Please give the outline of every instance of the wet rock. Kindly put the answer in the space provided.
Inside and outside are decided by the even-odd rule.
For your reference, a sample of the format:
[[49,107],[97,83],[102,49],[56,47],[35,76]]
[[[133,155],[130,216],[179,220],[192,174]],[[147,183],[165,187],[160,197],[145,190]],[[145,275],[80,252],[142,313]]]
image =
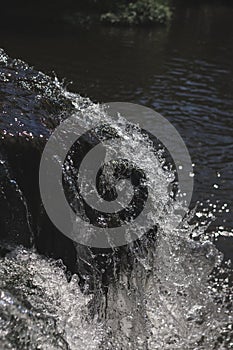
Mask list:
[[31,220],[27,206],[26,200],[11,172],[8,161],[6,155],[0,154],[0,210],[1,214],[0,221],[0,231],[3,251],[7,252],[7,246],[11,245],[22,244],[27,247],[30,247],[31,243],[32,236],[31,227]]
[[[42,152],[47,141],[52,132],[61,121],[69,117],[74,108],[71,101],[65,95],[65,90],[58,81],[36,71],[22,61],[9,58],[3,50],[0,53],[0,177],[1,181],[0,196],[0,208],[1,212],[0,223],[0,254],[4,255],[11,249],[19,245],[36,248],[39,253],[55,259],[61,259],[69,272],[79,274],[81,287],[88,285],[91,290],[97,287],[106,286],[113,271],[113,259],[111,250],[102,251],[98,249],[92,249],[74,242],[65,236],[52,224],[45,211],[40,197],[39,182],[39,166]],[[90,147],[91,138],[86,138],[79,149],[83,152]],[[80,98],[80,103],[89,104],[86,100]]]
[[[33,69],[23,62],[9,58],[4,51],[0,51],[0,177],[1,181],[0,202],[1,215],[0,222],[0,253],[5,254],[10,248],[20,244],[27,247],[35,247],[39,253],[55,259],[61,259],[70,273],[78,273],[80,277],[80,285],[84,287],[87,283],[89,289],[106,288],[111,278],[115,278],[121,268],[127,268],[133,264],[130,253],[126,247],[122,247],[115,249],[94,249],[74,242],[63,234],[52,224],[45,211],[40,197],[39,182],[39,166],[42,152],[47,141],[52,132],[61,121],[69,117],[74,110],[72,99],[67,98],[65,90],[56,78],[51,78]],[[79,148],[79,157],[92,147],[94,142],[92,135],[87,135]],[[80,107],[85,108],[91,101],[80,98]],[[157,230],[153,230],[153,240]]]
[[[72,108],[72,104],[63,95],[63,89],[56,79],[52,79],[41,73],[36,71],[20,60],[10,59],[1,49],[0,54],[0,172],[1,185],[0,192],[0,208],[1,212],[0,223],[0,234],[1,246],[13,246],[21,244],[28,247],[35,246],[40,253],[57,259],[61,259],[73,273],[76,269],[76,251],[74,243],[62,234],[52,225],[43,208],[40,197],[39,186],[39,166],[41,154],[48,138],[52,131],[63,119],[67,118]],[[6,247],[1,249],[2,253],[6,251]]]

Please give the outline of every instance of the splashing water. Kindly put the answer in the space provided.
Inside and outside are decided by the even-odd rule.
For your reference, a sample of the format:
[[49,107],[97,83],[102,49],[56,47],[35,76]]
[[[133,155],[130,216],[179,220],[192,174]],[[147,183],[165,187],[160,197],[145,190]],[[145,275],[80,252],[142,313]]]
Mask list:
[[[43,258],[34,252],[18,249],[1,260],[1,297],[0,302],[1,348],[10,349],[144,349],[230,349],[232,345],[232,319],[230,303],[227,297],[230,291],[226,280],[219,292],[213,282],[209,281],[209,274],[222,258],[210,242],[198,243],[186,238],[183,230],[161,234],[154,250],[150,247],[149,256],[145,257],[141,247],[134,247],[133,252],[136,261],[129,273],[122,273],[119,279],[110,285],[107,296],[101,295],[99,301],[92,295],[87,297],[80,292],[77,277],[73,276],[68,284],[62,264]],[[105,315],[101,318],[96,314],[94,318],[90,318],[90,304],[94,301],[101,305],[99,314]]]
[[1,349],[8,349],[97,349],[102,337],[101,330],[101,323],[98,324],[94,318],[91,322],[87,312],[88,306],[91,297],[85,297],[79,290],[77,276],[73,276],[69,284],[64,273],[64,267],[61,262],[55,262],[41,257],[34,252],[19,248],[1,261],[1,315]]
[[[124,118],[120,117],[113,126],[122,137],[120,152],[124,158],[133,159],[138,166],[146,171],[148,178],[148,186],[152,199],[153,209],[148,218],[152,226],[157,225],[156,237],[143,236],[128,246],[126,262],[120,261],[113,248],[113,263],[125,265],[111,280],[106,293],[96,289],[88,297],[80,291],[76,274],[68,283],[65,273],[65,269],[61,262],[56,262],[41,256],[34,251],[18,248],[1,259],[0,276],[0,288],[1,292],[0,303],[0,343],[2,349],[73,349],[118,350],[125,349],[134,350],[179,349],[233,349],[232,328],[232,292],[227,275],[227,267],[222,265],[222,257],[206,233],[207,225],[195,224],[191,223],[197,213],[194,209],[175,229],[174,224],[178,219],[169,195],[168,186],[174,179],[174,172],[165,168],[161,152],[154,152],[153,146],[139,131],[134,129],[127,133]],[[94,118],[111,125],[112,121],[105,110],[80,96],[66,92],[56,80],[57,88],[61,90],[61,95],[73,104],[80,125],[87,124]],[[131,229],[139,235],[143,227],[143,223],[131,225]],[[119,140],[113,141],[109,147],[113,152],[119,145]],[[82,234],[90,235],[88,227]],[[182,205],[177,200],[176,210]],[[25,84],[26,89],[31,89],[30,84]]]

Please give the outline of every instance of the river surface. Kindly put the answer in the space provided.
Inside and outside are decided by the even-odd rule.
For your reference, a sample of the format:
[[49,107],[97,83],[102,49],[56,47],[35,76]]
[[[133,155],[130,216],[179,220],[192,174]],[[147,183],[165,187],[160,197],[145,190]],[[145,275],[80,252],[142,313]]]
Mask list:
[[[98,27],[82,30],[69,30],[62,28],[31,30],[24,24],[16,33],[2,30],[0,35],[1,45],[11,57],[21,58],[39,70],[48,73],[54,72],[60,79],[65,78],[67,83],[72,82],[69,89],[96,102],[109,102],[113,101],[132,102],[152,107],[170,120],[183,137],[191,154],[197,176],[195,180],[194,202],[212,198],[231,205],[233,198],[233,184],[232,180],[233,162],[233,123],[232,119],[233,107],[233,40],[232,7],[221,5],[202,5],[177,9],[170,27],[142,28],[137,29]],[[225,218],[228,226],[233,227],[232,215],[228,214]]]
[[[21,58],[37,69],[51,75],[53,71],[60,80],[65,78],[69,90],[90,98],[93,102],[132,102],[153,108],[167,118],[177,129],[185,141],[194,164],[195,182],[192,206],[199,202],[196,210],[199,215],[193,214],[192,219],[200,225],[203,208],[208,207],[217,218],[205,232],[216,239],[216,245],[225,255],[225,260],[233,257],[233,205],[233,20],[233,8],[225,5],[203,5],[177,8],[170,26],[150,28],[118,28],[100,27],[84,29],[50,28],[49,32],[44,28],[31,30],[24,24],[17,33],[2,29],[0,33],[0,44],[11,57]],[[34,252],[20,249],[2,260],[4,285],[1,293],[1,322],[4,349],[131,349],[135,350],[176,349],[233,349],[232,340],[221,340],[220,329],[231,330],[226,304],[222,310],[212,301],[216,286],[209,287],[208,275],[220,257],[211,242],[194,246],[179,233],[171,239],[169,228],[165,239],[159,242],[157,251],[152,260],[142,260],[132,273],[132,285],[129,293],[123,275],[118,288],[110,287],[105,320],[89,319],[87,308],[91,298],[84,297],[77,289],[75,278],[69,285],[65,280],[61,269],[54,263],[39,256]],[[155,275],[146,282],[142,277],[144,272],[154,269]],[[193,229],[186,227],[186,237],[193,233]],[[216,296],[217,300],[228,298],[223,294]],[[187,259],[190,265],[188,270],[184,265]],[[12,281],[16,282],[12,290]],[[165,259],[172,250],[172,255]]]

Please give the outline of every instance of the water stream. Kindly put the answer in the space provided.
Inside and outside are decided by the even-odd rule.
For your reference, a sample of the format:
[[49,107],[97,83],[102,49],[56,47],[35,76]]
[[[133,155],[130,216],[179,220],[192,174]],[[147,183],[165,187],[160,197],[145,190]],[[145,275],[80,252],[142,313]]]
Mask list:
[[[10,31],[3,39],[4,47],[14,43],[12,53],[16,57],[20,56],[36,64],[38,69],[48,71],[52,68],[61,76],[74,80],[71,94],[57,80],[53,78],[62,98],[70,100],[78,119],[80,109],[85,111],[87,102],[91,106],[83,122],[88,123],[88,118],[102,118],[111,124],[111,118],[106,114],[101,114],[99,106],[73,92],[78,91],[96,101],[129,101],[153,107],[166,116],[176,127],[186,142],[195,165],[195,185],[192,209],[177,229],[172,225],[174,213],[170,206],[166,190],[168,183],[172,181],[172,172],[164,171],[159,155],[150,153],[150,145],[138,138],[135,130],[133,139],[123,145],[123,151],[150,174],[150,187],[154,200],[154,213],[148,220],[159,226],[155,238],[146,236],[128,246],[128,260],[119,261],[119,255],[113,250],[111,269],[113,275],[107,288],[101,288],[97,273],[95,287],[91,293],[85,293],[85,286],[80,289],[79,277],[75,274],[67,282],[66,269],[62,262],[53,260],[39,254],[34,248],[16,247],[0,259],[0,348],[5,349],[19,349],[122,350],[176,350],[225,350],[233,348],[232,311],[232,267],[231,263],[232,221],[232,93],[232,21],[227,7],[217,5],[209,13],[207,4],[201,7],[178,12],[170,28],[119,29],[90,31],[66,36],[40,37],[36,43],[28,33],[23,46],[20,32],[17,45]],[[18,184],[14,181],[13,186],[29,226],[28,205]],[[36,84],[41,82],[41,73],[23,87],[34,96]],[[46,82],[50,79],[43,75],[45,84],[39,88],[48,96],[55,93]],[[10,66],[1,72],[1,80],[9,79]],[[18,62],[13,69],[21,75],[22,63]],[[117,126],[119,132],[126,132],[122,119]],[[165,206],[164,215],[157,216],[157,208]],[[1,52],[1,62],[8,56]],[[113,268],[121,264],[122,268],[118,271]],[[135,148],[139,149],[140,142],[140,152],[135,156]],[[134,231],[141,230],[140,226],[135,225]],[[2,169],[6,165],[0,163]]]

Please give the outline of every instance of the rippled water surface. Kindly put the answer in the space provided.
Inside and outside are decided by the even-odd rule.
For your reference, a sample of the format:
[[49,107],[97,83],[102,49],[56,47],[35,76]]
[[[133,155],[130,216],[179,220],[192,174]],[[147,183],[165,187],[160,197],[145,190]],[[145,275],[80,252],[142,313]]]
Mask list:
[[[232,85],[233,73],[233,43],[232,6],[217,5],[201,5],[187,8],[183,7],[177,9],[170,27],[128,29],[102,27],[93,29],[66,31],[59,28],[48,32],[42,28],[37,32],[31,34],[28,28],[23,27],[22,32],[17,34],[2,30],[0,38],[1,44],[11,56],[21,58],[43,71],[50,72],[54,71],[59,77],[73,82],[69,88],[98,102],[122,101],[143,104],[154,108],[170,120],[182,135],[187,144],[196,167],[196,187],[194,201],[214,198],[230,204],[233,200],[232,181],[233,160],[232,156],[233,134],[232,114],[233,110],[233,89]],[[231,218],[228,214],[226,218],[228,226],[233,227]]]
[[[233,348],[232,331],[232,311],[230,303],[231,293],[228,273],[220,266],[222,261],[233,257],[232,228],[233,170],[233,8],[222,5],[202,5],[194,7],[177,9],[170,27],[144,28],[134,29],[101,27],[96,29],[64,31],[60,28],[49,33],[42,30],[32,34],[29,30],[17,34],[2,30],[0,37],[1,44],[11,57],[19,57],[41,70],[73,82],[68,89],[99,102],[119,101],[139,103],[153,108],[169,119],[184,138],[194,163],[195,183],[193,206],[199,201],[196,209],[177,231],[167,224],[163,230],[159,231],[155,249],[147,246],[149,253],[138,247],[132,247],[135,263],[131,271],[121,275],[119,281],[110,285],[107,296],[96,293],[86,296],[80,292],[76,275],[67,283],[61,264],[47,259],[30,250],[17,249],[5,258],[1,258],[0,315],[2,349],[92,349],[111,350],[115,349],[150,350],[172,349],[208,350]],[[216,215],[217,219],[208,229],[205,225],[210,215]],[[216,245],[224,254],[224,258],[210,241],[216,236]],[[209,276],[212,271],[217,271],[216,275]]]

